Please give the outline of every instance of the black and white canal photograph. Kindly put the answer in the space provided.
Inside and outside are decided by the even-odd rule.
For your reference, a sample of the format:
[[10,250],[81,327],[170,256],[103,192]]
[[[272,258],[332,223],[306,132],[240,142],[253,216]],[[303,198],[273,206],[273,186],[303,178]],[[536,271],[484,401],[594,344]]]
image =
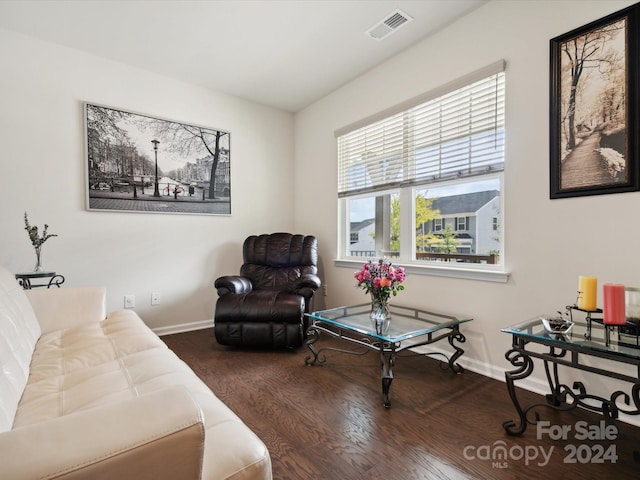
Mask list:
[[106,210],[111,211],[186,214],[231,215],[230,157],[230,132],[173,121],[89,103],[85,104],[88,205],[89,210]]
[[629,20],[630,11],[628,9],[551,40],[551,198],[609,193],[638,190],[637,171],[637,160],[631,147],[635,144],[637,125],[631,125],[635,119],[634,106],[630,100],[635,93],[633,86],[638,60],[631,56],[630,39],[637,44],[636,33],[629,30],[635,26]]

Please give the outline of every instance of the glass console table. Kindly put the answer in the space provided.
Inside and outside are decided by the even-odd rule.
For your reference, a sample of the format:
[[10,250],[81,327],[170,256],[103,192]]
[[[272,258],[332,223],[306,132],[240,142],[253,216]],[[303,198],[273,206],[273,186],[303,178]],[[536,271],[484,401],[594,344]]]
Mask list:
[[[603,414],[606,420],[616,419],[620,412],[631,415],[640,415],[640,345],[637,333],[629,335],[629,326],[615,327],[603,325],[601,319],[592,318],[592,312],[588,312],[584,322],[576,321],[569,333],[550,333],[545,330],[539,317],[502,330],[512,336],[512,347],[504,356],[516,369],[504,373],[508,391],[519,417],[519,423],[510,420],[503,423],[503,427],[509,435],[521,435],[526,429],[528,424],[536,424],[539,418],[536,407],[546,406],[559,410],[569,410],[580,406],[589,410]],[[571,387],[560,382],[558,370],[559,365],[586,371],[633,384],[630,395],[622,391],[614,391],[608,399],[589,393],[582,382],[574,381]],[[531,404],[525,407],[521,406],[516,395],[515,382],[529,376],[534,370],[533,358],[542,359],[550,391],[546,396],[546,403]],[[622,373],[620,368],[614,368],[621,364],[635,366],[635,373]],[[571,305],[568,309],[579,310]]]
[[[385,407],[391,407],[390,388],[393,377],[392,368],[396,355],[404,350],[430,344],[446,338],[455,351],[451,357],[439,352],[427,353],[423,355],[440,355],[447,359],[448,366],[454,373],[461,373],[464,369],[455,362],[465,351],[453,342],[465,343],[465,338],[459,329],[460,324],[473,320],[469,318],[458,318],[448,315],[395,305],[390,306],[391,320],[388,332],[381,334],[376,333],[369,317],[371,304],[340,307],[306,314],[310,321],[310,325],[307,331],[307,346],[312,354],[305,359],[305,365],[325,364],[327,358],[320,353],[328,350],[352,354],[363,354],[371,350],[378,351],[381,358],[382,391]],[[316,350],[315,345],[322,333],[365,348],[361,350],[344,350],[330,347],[326,347]]]

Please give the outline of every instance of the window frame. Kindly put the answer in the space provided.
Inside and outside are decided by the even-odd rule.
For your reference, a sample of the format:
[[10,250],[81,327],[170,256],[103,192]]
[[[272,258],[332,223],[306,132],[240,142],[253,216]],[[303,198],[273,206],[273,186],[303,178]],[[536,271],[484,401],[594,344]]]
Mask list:
[[[350,201],[365,198],[375,198],[393,193],[398,194],[400,199],[400,239],[399,256],[394,258],[394,262],[401,263],[409,273],[413,273],[501,282],[507,282],[509,275],[505,270],[505,255],[504,228],[497,228],[500,245],[501,262],[497,265],[447,262],[428,262],[416,259],[416,228],[415,224],[416,191],[431,186],[437,187],[455,183],[469,184],[484,178],[498,178],[500,183],[499,212],[497,217],[491,216],[491,231],[496,232],[496,217],[498,224],[505,222],[504,205],[504,170],[477,172],[470,176],[458,179],[442,178],[424,183],[414,180],[405,184],[394,181],[392,176],[382,173],[384,177],[382,188],[376,187],[362,188],[354,194],[338,195],[339,206],[338,243],[336,265],[351,268],[359,266],[371,257],[355,257],[350,255],[349,244],[347,240],[351,238]],[[352,131],[392,117],[393,122],[397,122],[396,116],[400,113],[405,119],[403,111],[408,110],[426,99],[436,99],[445,93],[463,89],[475,83],[504,71],[504,61],[500,61],[440,88],[337,131],[336,138]],[[376,173],[371,169],[371,165],[384,172],[397,153],[391,148],[374,157],[366,157],[366,163],[355,163],[367,169],[367,174],[375,183],[375,178],[370,177]],[[470,227],[470,217],[466,214],[452,217],[454,232],[468,232]],[[445,231],[447,222],[444,215],[433,220],[433,232]],[[502,162],[505,162],[506,152],[504,145],[505,120],[500,129],[494,131],[502,136]],[[402,136],[407,135],[406,127],[403,123]],[[469,141],[474,141],[474,134],[470,133]],[[375,219],[380,215],[376,206]],[[442,143],[440,148],[446,148],[446,143]],[[506,105],[502,114],[506,117]],[[345,179],[340,181],[343,189]],[[344,168],[352,168],[349,163]],[[345,175],[342,169],[340,175]],[[459,228],[463,223],[464,229]]]
[[465,232],[469,230],[469,216],[464,215],[466,216],[456,216],[455,219],[455,230],[456,232],[460,231],[464,231]]

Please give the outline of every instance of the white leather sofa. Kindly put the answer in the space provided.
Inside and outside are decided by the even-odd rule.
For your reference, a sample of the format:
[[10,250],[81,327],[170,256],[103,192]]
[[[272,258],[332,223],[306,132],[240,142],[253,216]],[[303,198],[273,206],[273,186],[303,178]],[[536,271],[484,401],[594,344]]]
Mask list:
[[105,315],[105,289],[97,287],[22,290],[11,273],[0,266],[0,478],[4,480],[19,479],[200,479],[272,479],[271,460],[265,445],[130,309]]

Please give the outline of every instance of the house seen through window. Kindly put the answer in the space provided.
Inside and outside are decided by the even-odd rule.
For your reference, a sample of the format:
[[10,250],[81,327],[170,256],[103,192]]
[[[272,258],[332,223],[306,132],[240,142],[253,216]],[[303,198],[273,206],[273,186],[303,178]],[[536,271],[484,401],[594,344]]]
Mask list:
[[364,121],[336,133],[338,144],[340,221],[341,225],[340,258],[381,257],[397,258],[404,263],[426,264],[435,262],[442,266],[464,263],[471,264],[500,265],[502,246],[500,227],[502,223],[501,198],[504,162],[504,62],[499,62],[435,92],[430,92],[379,118]]

